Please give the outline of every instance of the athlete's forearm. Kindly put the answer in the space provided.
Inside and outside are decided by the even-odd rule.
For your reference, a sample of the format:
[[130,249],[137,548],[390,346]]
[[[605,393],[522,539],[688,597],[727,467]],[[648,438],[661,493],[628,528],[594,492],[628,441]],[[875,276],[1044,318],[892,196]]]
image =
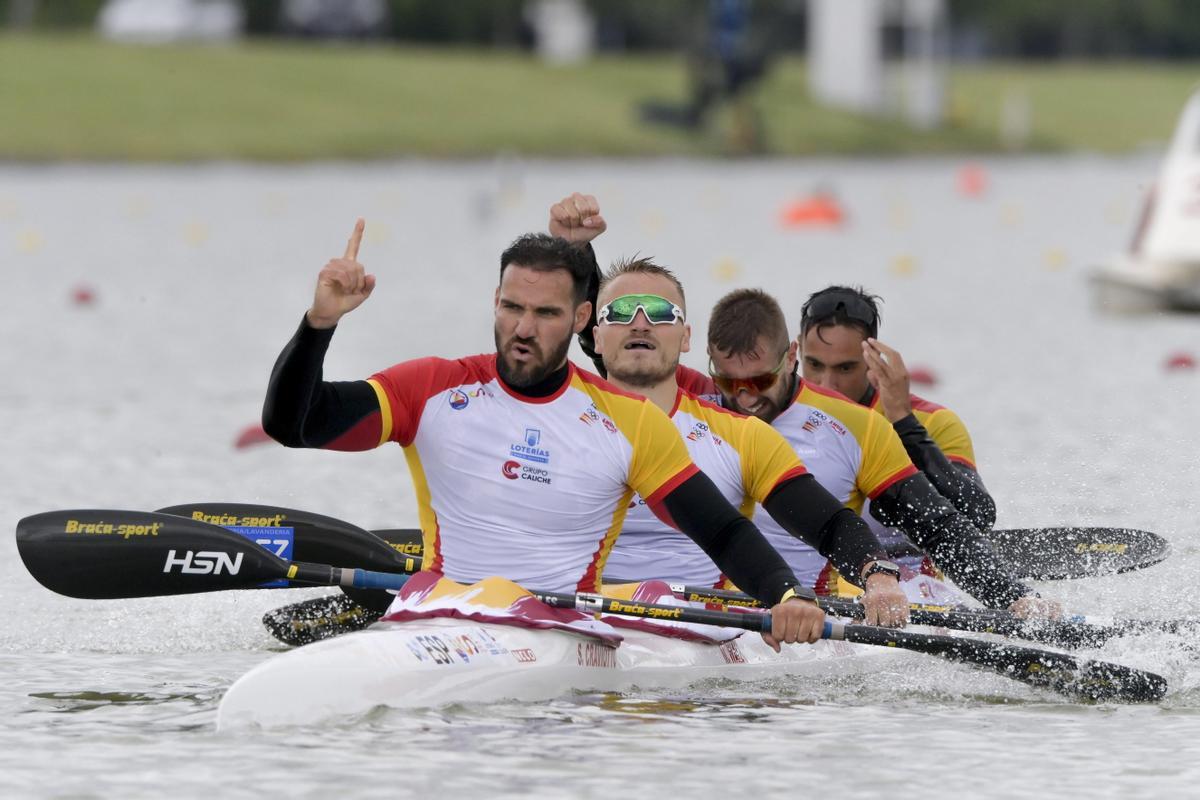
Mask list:
[[811,597],[812,593],[802,588],[791,569],[753,524],[728,503],[710,479],[701,472],[697,472],[664,497],[655,511],[696,542],[731,580],[744,591],[768,606],[775,605],[788,589],[793,589],[801,596]]
[[887,558],[884,549],[865,523],[858,515],[841,504],[808,473],[788,480],[776,487],[763,504],[763,508],[786,530],[828,558],[844,577],[859,586],[861,570],[868,562]]
[[595,255],[594,247],[590,242],[584,244],[582,249],[589,258],[592,266],[592,275],[588,289],[588,299],[592,304],[592,314],[587,324],[577,335],[577,341],[583,351],[593,363],[601,377],[607,377],[607,370],[604,364],[602,356],[595,351],[594,330],[597,323],[599,282],[602,278],[602,273]]
[[899,528],[916,544],[928,553],[940,569],[965,591],[990,607],[1006,608],[1016,600],[1030,593],[1030,589],[1013,578],[988,541],[938,493],[923,475],[916,474],[895,483],[870,502],[871,513],[883,524]]
[[950,461],[914,415],[910,414],[893,425],[915,466],[923,472],[935,489],[980,530],[989,530],[995,525],[996,513],[995,502],[986,489],[977,471],[966,465]]
[[[378,443],[378,424],[379,404],[374,390],[366,381],[322,382],[322,363],[335,329],[313,329],[305,319],[279,356],[271,374],[263,409],[262,421],[264,429],[272,438],[289,447],[332,447],[338,449],[365,449]],[[374,425],[374,435],[364,429]]]

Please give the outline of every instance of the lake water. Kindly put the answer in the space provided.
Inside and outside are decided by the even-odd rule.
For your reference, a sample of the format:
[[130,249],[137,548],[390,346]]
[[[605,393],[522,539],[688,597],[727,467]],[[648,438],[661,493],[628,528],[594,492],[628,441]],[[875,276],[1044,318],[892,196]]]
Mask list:
[[[415,524],[415,497],[398,447],[356,455],[232,446],[239,431],[256,422],[270,366],[309,302],[316,272],[341,252],[357,215],[368,219],[360,258],[379,278],[375,295],[341,326],[326,363],[328,378],[352,379],[411,356],[470,354],[491,349],[490,308],[501,249],[518,233],[544,228],[547,206],[573,189],[597,193],[611,229],[597,244],[602,259],[639,252],[655,256],[683,276],[698,343],[712,302],[737,285],[765,286],[779,297],[794,327],[803,298],[830,282],[862,284],[885,297],[881,338],[941,379],[918,392],[955,409],[971,428],[983,475],[999,504],[999,526],[1122,525],[1154,530],[1172,541],[1173,556],[1145,572],[1038,587],[1078,612],[1160,618],[1200,614],[1196,591],[1200,475],[1197,371],[1164,369],[1171,353],[1200,350],[1200,320],[1180,316],[1111,317],[1092,309],[1085,279],[1089,266],[1126,246],[1156,162],[1147,156],[1113,159],[1074,157],[985,160],[987,189],[974,197],[958,192],[959,161],[407,163],[297,167],[0,166],[0,252],[4,257],[0,315],[1,520],[10,526],[31,512],[78,507],[147,509],[201,500],[259,502],[309,509],[375,528]],[[250,796],[470,796],[607,797],[646,792],[678,796],[851,794],[864,797],[1036,796],[1149,797],[1192,792],[1200,777],[1200,658],[1178,636],[1148,635],[1117,640],[1090,655],[1160,672],[1172,683],[1167,699],[1154,706],[1079,705],[1001,678],[929,660],[863,679],[704,684],[682,691],[391,712],[309,729],[218,735],[214,723],[218,699],[235,677],[280,649],[257,622],[263,611],[321,590],[92,602],[54,596],[31,579],[7,536],[0,538],[0,666],[0,795],[38,798]],[[784,229],[780,209],[822,185],[836,191],[848,214],[837,229]],[[96,302],[79,306],[71,294],[86,285]],[[703,369],[702,347],[684,361]]]

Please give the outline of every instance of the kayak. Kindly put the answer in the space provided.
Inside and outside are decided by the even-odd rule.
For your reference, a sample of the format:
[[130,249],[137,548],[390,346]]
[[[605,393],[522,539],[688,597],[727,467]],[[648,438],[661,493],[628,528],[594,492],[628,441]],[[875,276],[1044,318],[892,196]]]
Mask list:
[[825,639],[811,645],[785,646],[778,655],[756,634],[745,634],[719,645],[666,637],[640,630],[621,630],[622,641],[617,646],[571,631],[528,628],[447,618],[433,618],[377,623],[364,630],[309,644],[268,659],[236,681],[222,699],[218,713],[218,729],[256,725],[265,727],[312,724],[357,716],[378,707],[406,708],[507,700],[544,701],[576,691],[625,691],[638,688],[679,688],[710,677],[750,680],[783,675],[816,678],[875,670],[883,663],[915,656],[906,651]]

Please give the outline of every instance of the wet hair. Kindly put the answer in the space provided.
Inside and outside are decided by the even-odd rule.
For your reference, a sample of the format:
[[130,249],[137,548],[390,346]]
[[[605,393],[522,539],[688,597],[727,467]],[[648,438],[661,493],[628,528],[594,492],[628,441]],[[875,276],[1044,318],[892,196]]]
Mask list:
[[643,274],[659,276],[670,281],[678,291],[684,308],[686,312],[686,298],[682,284],[671,270],[657,264],[649,257],[634,256],[634,257],[615,261],[604,274],[600,282],[599,290],[602,292],[611,282],[624,275],[633,274]]
[[777,301],[761,289],[738,289],[729,293],[719,300],[712,310],[708,326],[708,344],[710,349],[731,356],[746,354],[754,351],[760,337],[766,338],[769,346],[780,351],[787,350],[789,339],[785,316]]
[[880,319],[878,304],[883,298],[866,292],[862,287],[848,287],[834,285],[815,293],[807,299],[802,308],[799,337],[803,339],[811,329],[833,326],[843,326],[855,328],[867,338],[877,338]]
[[501,280],[507,267],[512,264],[540,271],[566,270],[572,279],[573,299],[576,306],[590,299],[594,302],[596,287],[594,257],[583,248],[575,246],[563,239],[542,233],[531,233],[519,237],[502,253],[500,261],[500,274]]

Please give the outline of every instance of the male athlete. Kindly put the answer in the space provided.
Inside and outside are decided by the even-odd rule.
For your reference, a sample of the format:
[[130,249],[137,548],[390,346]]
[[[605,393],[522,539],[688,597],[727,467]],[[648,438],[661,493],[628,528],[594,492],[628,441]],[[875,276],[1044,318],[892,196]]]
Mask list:
[[368,298],[377,282],[356,259],[364,225],[359,219],[342,258],[330,260],[319,274],[313,303],[274,367],[264,405],[263,424],[268,433],[286,446],[365,451],[391,440],[403,445],[418,499],[426,569],[455,581],[472,582],[495,575],[547,592],[599,590],[603,563],[620,529],[631,497],[640,494],[655,513],[690,536],[733,581],[772,610],[774,628],[763,638],[777,651],[781,642],[813,642],[819,637],[825,618],[779,555],[693,463],[670,419],[648,400],[625,393],[569,363],[566,356],[571,337],[582,329],[593,312],[586,293],[596,267],[585,251],[553,236],[530,234],[517,239],[501,256],[500,282],[494,297],[495,352],[453,360],[426,358],[403,362],[359,382],[323,382],[323,358],[339,321]]
[[[838,566],[840,572],[867,589],[862,599],[867,623],[894,626],[907,622],[908,602],[893,573],[875,568],[887,555],[861,519],[827,492],[807,472],[786,439],[759,419],[736,414],[681,390],[675,381],[680,354],[690,348],[690,327],[686,321],[686,304],[682,285],[670,271],[645,258],[616,263],[605,275],[599,290],[595,348],[603,357],[609,381],[619,388],[643,395],[670,415],[694,461],[730,501],[749,517],[758,502],[782,528],[806,541]],[[635,499],[604,570],[614,580],[639,581],[656,578],[709,587],[722,584],[720,570],[700,548],[657,518],[640,499]]]
[[802,307],[798,341],[801,375],[806,383],[837,392],[884,415],[893,426],[915,466],[923,472],[933,486],[981,531],[990,530],[995,522],[996,508],[977,471],[972,441],[965,425],[953,411],[910,393],[909,375],[900,353],[877,340],[880,318],[877,297],[857,288],[830,286],[810,296]]
[[[895,431],[884,417],[832,391],[811,385],[796,374],[798,343],[789,341],[784,316],[777,302],[762,290],[735,290],[716,303],[709,322],[708,347],[712,383],[720,392],[724,405],[765,420],[784,435],[822,485],[851,508],[859,511],[869,497],[871,514],[883,524],[900,529],[929,556],[959,587],[992,608],[1007,608],[1020,616],[1060,616],[1061,609],[1011,577],[989,544],[963,515],[947,502],[913,464]],[[829,583],[836,577],[826,559],[779,528],[770,517],[759,517],[759,526],[797,572],[820,592],[836,589]],[[692,372],[687,383],[705,389]]]

